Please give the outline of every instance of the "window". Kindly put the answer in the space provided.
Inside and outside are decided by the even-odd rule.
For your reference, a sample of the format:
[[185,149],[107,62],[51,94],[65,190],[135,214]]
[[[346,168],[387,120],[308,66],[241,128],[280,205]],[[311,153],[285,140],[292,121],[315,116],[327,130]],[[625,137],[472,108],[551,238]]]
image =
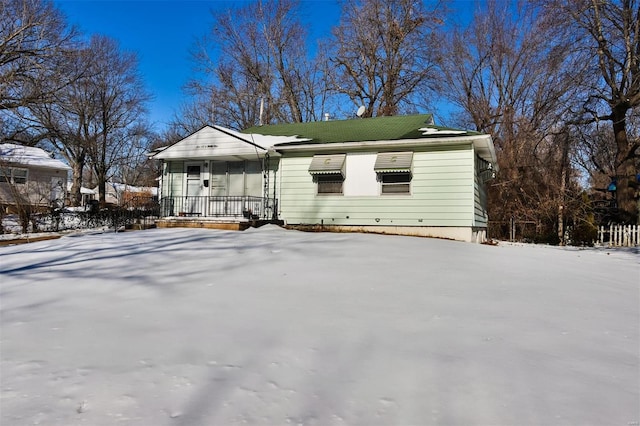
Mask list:
[[11,171],[13,171],[13,182],[16,184],[26,184],[27,178],[27,169],[15,169],[15,168]]
[[200,177],[200,166],[198,165],[191,165],[187,166],[187,178],[190,179],[199,179]]
[[390,172],[388,173],[381,173],[379,174],[381,182],[381,194],[410,194],[411,173],[407,172]]
[[3,182],[17,184],[26,184],[27,179],[28,175],[28,170],[20,168],[0,168],[0,182]]
[[317,183],[317,195],[330,194],[343,194],[343,188],[344,178],[342,174],[336,173],[328,174],[317,175],[315,179]]
[[476,157],[475,168],[476,166],[476,174],[479,181],[483,184],[492,179],[495,178],[495,172],[493,169],[493,164],[479,157]]
[[410,183],[412,179],[412,173],[411,173],[413,154],[412,152],[387,152],[385,153],[379,153],[377,157],[374,169],[378,176],[378,179],[381,183],[381,194],[411,194]]
[[343,194],[344,173],[346,154],[332,154],[330,155],[315,155],[312,160],[309,169],[309,173],[313,176],[314,180],[317,184],[317,195],[339,195]]

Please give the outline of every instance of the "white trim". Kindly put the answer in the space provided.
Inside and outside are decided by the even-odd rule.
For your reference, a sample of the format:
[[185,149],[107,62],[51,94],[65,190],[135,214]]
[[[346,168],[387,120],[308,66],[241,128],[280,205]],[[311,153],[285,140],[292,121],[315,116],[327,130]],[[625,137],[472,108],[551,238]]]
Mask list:
[[482,158],[492,163],[497,161],[494,147],[491,141],[491,135],[472,135],[461,137],[447,137],[441,138],[437,137],[431,138],[392,140],[370,141],[312,144],[288,145],[276,145],[275,150],[285,152],[307,152],[311,151],[316,153],[334,151],[342,151],[350,149],[359,149],[366,148],[378,150],[387,148],[391,149],[425,148],[439,146],[460,146],[472,144],[477,154]]

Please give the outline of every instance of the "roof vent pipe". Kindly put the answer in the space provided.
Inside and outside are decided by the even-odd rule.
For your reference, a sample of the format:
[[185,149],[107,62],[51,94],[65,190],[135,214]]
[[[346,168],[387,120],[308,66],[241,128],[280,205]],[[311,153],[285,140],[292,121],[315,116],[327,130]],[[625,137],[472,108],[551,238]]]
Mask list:
[[264,103],[264,97],[261,97],[260,101],[259,118],[259,126],[263,126],[263,121]]

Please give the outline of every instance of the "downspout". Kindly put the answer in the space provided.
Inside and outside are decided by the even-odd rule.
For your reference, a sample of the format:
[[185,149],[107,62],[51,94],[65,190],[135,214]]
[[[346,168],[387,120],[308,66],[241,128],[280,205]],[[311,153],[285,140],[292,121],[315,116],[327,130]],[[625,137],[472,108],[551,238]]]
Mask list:
[[269,196],[269,185],[270,181],[269,176],[269,155],[267,151],[263,158],[262,170],[263,172],[263,197],[262,218],[266,220],[266,210],[269,204],[268,200]]
[[278,206],[276,189],[277,179],[277,174],[275,170],[274,169],[273,176],[273,193],[274,207],[272,215],[272,220],[277,220],[278,218]]

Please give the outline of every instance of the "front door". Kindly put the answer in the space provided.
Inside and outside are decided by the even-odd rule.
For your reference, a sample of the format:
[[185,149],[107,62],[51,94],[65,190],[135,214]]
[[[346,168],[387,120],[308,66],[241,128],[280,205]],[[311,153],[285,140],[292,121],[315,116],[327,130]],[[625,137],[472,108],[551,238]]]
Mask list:
[[186,163],[186,212],[190,214],[206,214],[203,210],[204,204],[205,189],[203,182],[202,163]]

